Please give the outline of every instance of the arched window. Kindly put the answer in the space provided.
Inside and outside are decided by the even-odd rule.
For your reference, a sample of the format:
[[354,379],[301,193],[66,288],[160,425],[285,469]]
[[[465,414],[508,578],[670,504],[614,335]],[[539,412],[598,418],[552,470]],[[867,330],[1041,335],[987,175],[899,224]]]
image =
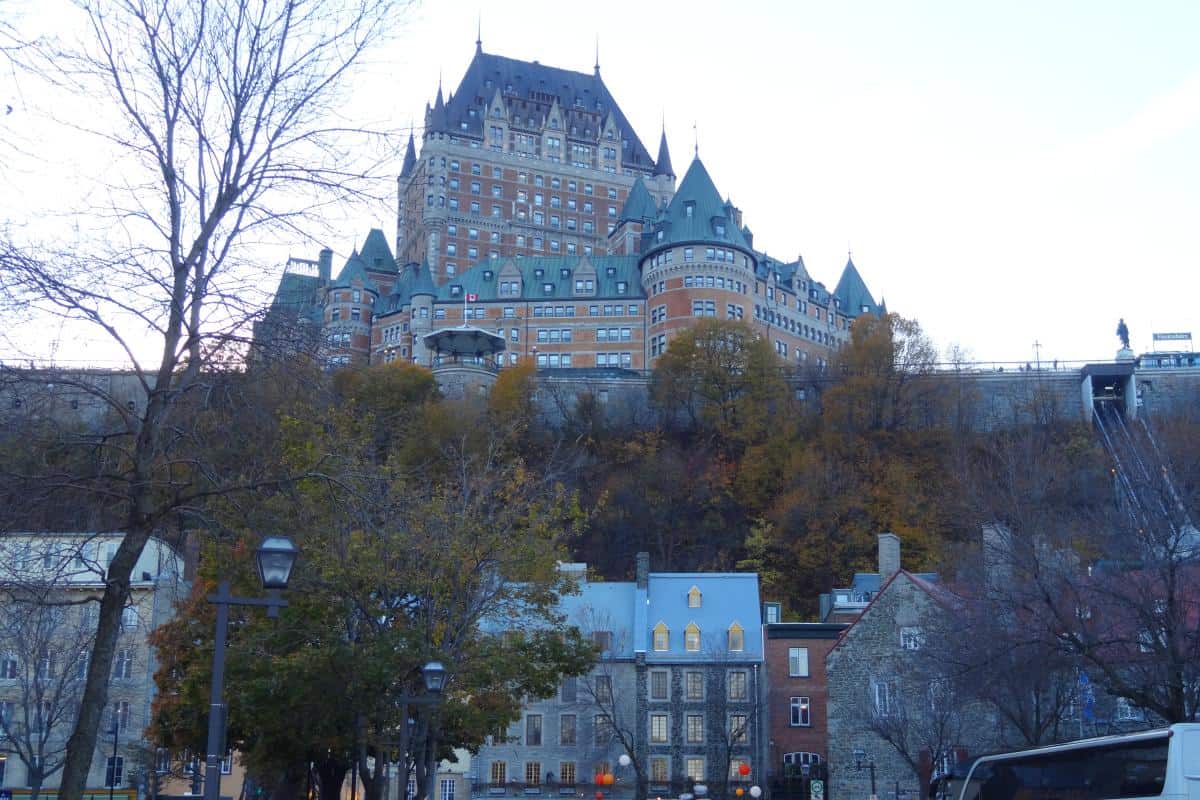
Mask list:
[[688,652],[700,652],[700,628],[693,622],[689,622],[685,629],[685,650]]
[[688,608],[697,608],[701,607],[702,595],[701,591],[696,586],[692,586],[688,593]]
[[744,651],[744,630],[736,620],[729,626],[727,634],[729,651]]
[[661,652],[669,650],[669,628],[661,621],[656,624],[653,630],[653,650]]

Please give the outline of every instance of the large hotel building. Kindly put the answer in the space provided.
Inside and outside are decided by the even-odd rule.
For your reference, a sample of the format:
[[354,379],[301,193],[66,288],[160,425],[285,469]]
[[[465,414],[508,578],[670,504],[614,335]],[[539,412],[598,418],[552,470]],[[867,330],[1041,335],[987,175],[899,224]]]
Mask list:
[[781,358],[793,364],[821,367],[848,336],[849,325],[856,315],[881,311],[850,260],[833,292],[810,276],[802,259],[783,262],[757,250],[739,209],[724,200],[697,154],[679,179],[670,160],[664,131],[653,159],[603,81],[598,64],[591,75],[488,54],[477,41],[475,55],[456,91],[427,105],[420,145],[410,136],[397,190],[397,227],[393,247],[382,230],[372,230],[334,277],[332,250],[323,250],[317,260],[291,259],[267,319],[299,319],[319,328],[321,353],[330,365],[408,360],[427,365],[439,364],[438,330],[470,328],[488,334],[477,359],[502,368],[531,358],[539,369],[647,370],[667,347],[673,334],[702,316],[746,320],[772,344]]

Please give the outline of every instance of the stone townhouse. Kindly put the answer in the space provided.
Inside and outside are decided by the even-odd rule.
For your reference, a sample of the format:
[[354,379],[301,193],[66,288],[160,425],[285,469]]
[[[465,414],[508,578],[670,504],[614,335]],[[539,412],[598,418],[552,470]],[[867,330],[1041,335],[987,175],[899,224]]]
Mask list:
[[[563,565],[579,579],[579,594],[563,597],[562,610],[568,621],[593,639],[600,655],[589,675],[565,679],[554,697],[529,700],[520,720],[486,744],[472,760],[472,798],[605,793],[606,797],[674,796],[698,782],[711,786],[713,796],[725,797],[730,773],[746,789],[756,780],[764,763],[765,735],[760,703],[763,657],[757,575],[736,573],[650,573],[648,554],[638,554],[634,582],[588,581],[585,564]],[[742,763],[750,769],[746,776],[738,770]]]
[[882,583],[855,621],[848,626],[827,655],[829,796],[839,798],[891,797],[896,799],[925,797],[931,774],[948,770],[955,761],[994,745],[996,722],[976,706],[955,699],[936,664],[925,656],[926,637],[933,631],[950,629],[944,622],[962,608],[964,600],[939,583],[935,576],[914,574],[900,568],[898,539],[892,534],[880,534]]
[[[123,536],[119,533],[7,533],[0,542],[0,586],[4,588],[0,624],[0,731],[5,743],[0,755],[0,789],[22,791],[37,783],[48,791],[57,788],[67,740],[73,730],[97,622],[98,604],[86,601],[101,596],[105,572]],[[150,776],[159,766],[153,744],[145,740],[155,688],[153,677],[157,663],[146,636],[170,617],[176,600],[186,591],[183,560],[166,542],[151,538],[133,570],[130,601],[124,612],[112,670],[107,709],[86,783],[92,789],[112,787],[115,793],[131,796],[150,785]]]

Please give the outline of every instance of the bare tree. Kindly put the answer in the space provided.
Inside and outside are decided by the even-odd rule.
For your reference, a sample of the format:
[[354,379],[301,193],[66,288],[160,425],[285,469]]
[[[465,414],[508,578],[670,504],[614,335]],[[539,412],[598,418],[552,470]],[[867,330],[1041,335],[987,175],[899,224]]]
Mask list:
[[89,239],[69,253],[8,248],[0,252],[3,298],[10,306],[29,309],[44,327],[46,319],[96,326],[132,361],[142,397],[131,405],[106,396],[119,425],[88,444],[114,451],[103,468],[74,482],[118,510],[125,535],[107,572],[94,648],[63,770],[61,796],[73,800],[81,796],[106,700],[113,653],[133,568],[151,533],[203,498],[229,489],[231,481],[169,447],[188,434],[172,427],[172,412],[186,396],[203,388],[205,371],[222,362],[241,339],[254,275],[247,273],[248,247],[275,231],[295,236],[313,211],[349,195],[365,195],[371,177],[352,153],[359,136],[336,123],[350,83],[365,55],[387,35],[399,2],[312,0],[122,0],[106,3],[79,0],[89,35],[79,47],[49,54],[41,76],[70,93],[107,101],[93,123],[74,123],[104,145],[119,178],[108,189],[108,204],[79,217],[80,229],[96,223]]

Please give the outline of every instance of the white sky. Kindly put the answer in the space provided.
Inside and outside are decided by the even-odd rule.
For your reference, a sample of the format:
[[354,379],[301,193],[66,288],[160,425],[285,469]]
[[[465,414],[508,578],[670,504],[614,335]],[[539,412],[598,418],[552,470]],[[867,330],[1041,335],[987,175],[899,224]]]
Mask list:
[[[441,75],[447,91],[456,88],[472,55],[480,16],[484,51],[590,73],[598,36],[602,77],[653,155],[664,117],[676,172],[683,173],[692,155],[695,123],[701,155],[719,190],[741,207],[758,247],[783,260],[802,254],[812,275],[834,288],[849,247],[868,287],[894,311],[919,320],[941,350],[955,342],[985,360],[1034,361],[1037,340],[1042,360],[1112,359],[1118,344],[1113,330],[1123,315],[1138,353],[1152,348],[1151,331],[1200,331],[1200,3],[1193,2],[873,2],[606,2],[585,13],[583,4],[527,0],[492,3],[427,0],[377,59],[355,102],[391,127],[419,123]],[[355,211],[332,246],[343,257],[374,225],[395,233],[391,208]],[[6,185],[0,188],[0,221],[21,218]],[[273,284],[281,265],[273,252],[267,282]],[[311,256],[317,248],[301,243],[290,252]]]

